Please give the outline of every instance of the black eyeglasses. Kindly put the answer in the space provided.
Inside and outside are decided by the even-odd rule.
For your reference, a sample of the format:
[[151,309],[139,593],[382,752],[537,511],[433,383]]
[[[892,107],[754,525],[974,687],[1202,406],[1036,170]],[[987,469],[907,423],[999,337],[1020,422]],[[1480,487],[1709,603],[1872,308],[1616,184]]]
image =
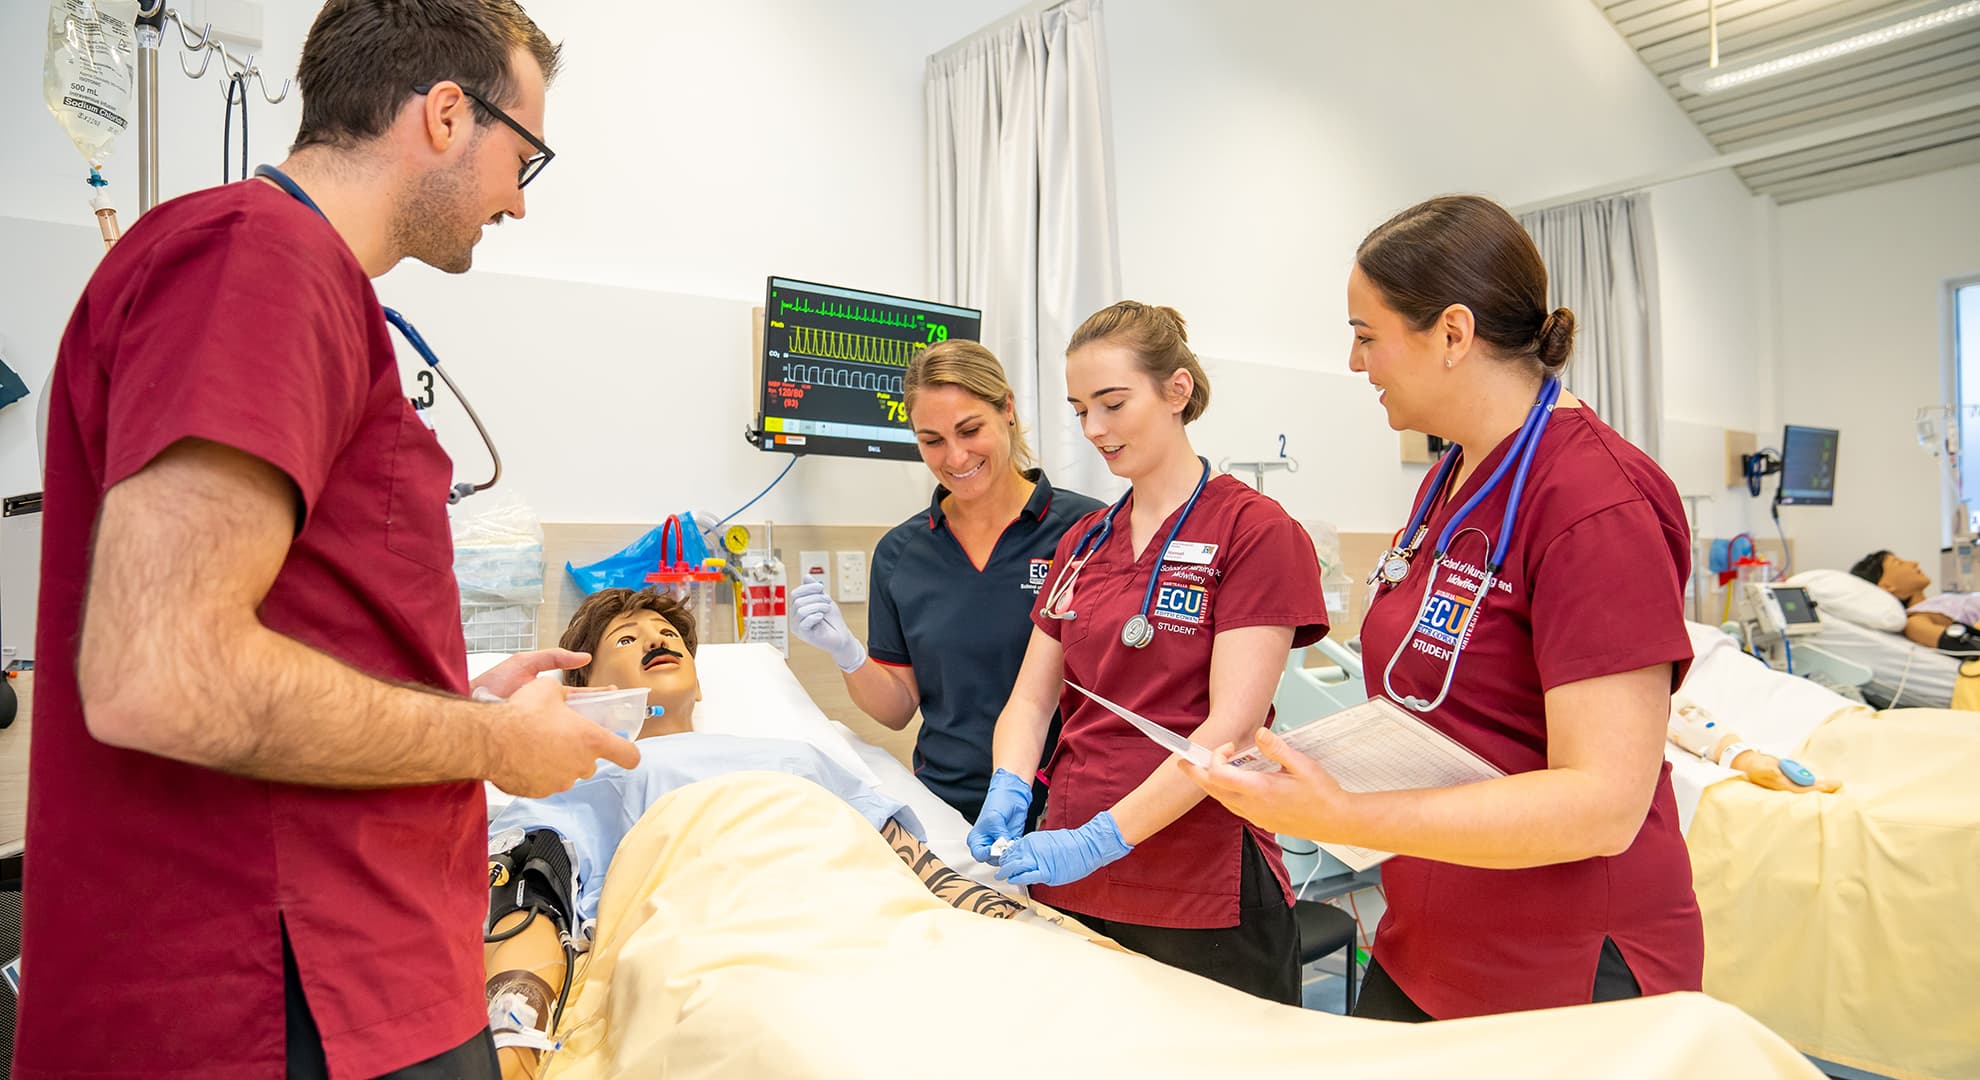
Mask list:
[[[499,108],[475,92],[463,86],[459,87],[463,94],[513,130],[538,152],[525,160],[519,170],[518,189],[526,187],[556,155],[544,142]],[[435,83],[417,85],[413,88],[416,94],[423,95],[430,93]]]

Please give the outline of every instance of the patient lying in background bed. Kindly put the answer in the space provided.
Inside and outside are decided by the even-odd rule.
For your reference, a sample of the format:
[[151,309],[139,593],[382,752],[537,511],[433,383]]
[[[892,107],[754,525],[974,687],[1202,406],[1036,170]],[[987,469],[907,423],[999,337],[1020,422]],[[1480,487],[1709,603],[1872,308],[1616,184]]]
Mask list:
[[620,842],[654,801],[697,781],[743,772],[772,772],[801,777],[832,793],[866,819],[935,896],[960,909],[1004,919],[1026,912],[1025,903],[954,873],[929,851],[915,813],[901,802],[875,789],[810,745],[790,740],[694,732],[692,714],[702,695],[695,667],[696,631],[691,613],[671,597],[648,590],[609,589],[590,596],[575,613],[561,641],[563,648],[591,654],[591,662],[565,676],[573,686],[646,687],[652,714],[637,734],[641,763],[631,770],[603,763],[595,775],[548,799],[518,799],[491,816],[491,905],[487,935],[488,998],[505,1076],[528,1075],[535,1047],[547,1043],[568,988],[574,956],[589,947],[605,873]]

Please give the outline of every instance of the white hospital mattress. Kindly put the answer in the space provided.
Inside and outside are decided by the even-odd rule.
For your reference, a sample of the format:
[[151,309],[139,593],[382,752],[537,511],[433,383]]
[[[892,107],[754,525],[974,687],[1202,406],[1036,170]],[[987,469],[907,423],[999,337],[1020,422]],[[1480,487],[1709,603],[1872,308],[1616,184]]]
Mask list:
[[[1777,757],[1793,757],[1822,722],[1855,703],[1809,680],[1776,671],[1740,650],[1736,641],[1717,628],[1686,621],[1695,659],[1676,697],[1696,703],[1759,750]],[[1667,743],[1664,756],[1670,763],[1681,828],[1687,831],[1705,787],[1739,774],[1706,761]]]
[[1958,658],[1911,642],[1901,634],[1872,630],[1833,616],[1822,615],[1823,631],[1808,640],[1833,654],[1872,669],[1872,681],[1864,688],[1866,696],[1888,707],[1949,707],[1959,664]]

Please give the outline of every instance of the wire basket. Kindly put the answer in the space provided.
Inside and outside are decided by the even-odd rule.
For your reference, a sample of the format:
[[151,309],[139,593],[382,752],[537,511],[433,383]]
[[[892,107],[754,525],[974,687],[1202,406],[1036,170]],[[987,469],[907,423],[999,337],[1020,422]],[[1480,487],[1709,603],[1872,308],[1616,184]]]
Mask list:
[[462,603],[462,622],[467,652],[516,653],[535,649],[537,644],[536,616],[538,605]]

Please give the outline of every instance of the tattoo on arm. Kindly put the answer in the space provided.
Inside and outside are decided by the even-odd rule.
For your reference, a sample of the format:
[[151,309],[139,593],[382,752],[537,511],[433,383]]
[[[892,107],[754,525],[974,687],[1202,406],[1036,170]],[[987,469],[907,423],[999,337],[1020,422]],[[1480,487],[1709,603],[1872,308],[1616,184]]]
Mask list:
[[976,883],[949,868],[924,844],[892,818],[882,826],[881,834],[895,853],[924,884],[933,895],[956,908],[995,918],[1011,919],[1026,909],[1023,903],[996,890]]

